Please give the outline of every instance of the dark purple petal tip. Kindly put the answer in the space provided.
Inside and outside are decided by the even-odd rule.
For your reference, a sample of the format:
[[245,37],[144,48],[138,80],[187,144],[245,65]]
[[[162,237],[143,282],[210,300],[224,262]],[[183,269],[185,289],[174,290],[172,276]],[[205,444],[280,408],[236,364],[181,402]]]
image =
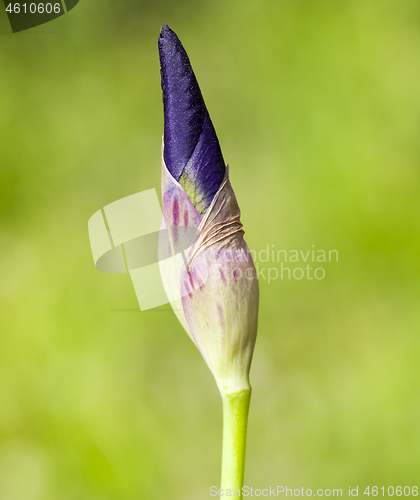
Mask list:
[[159,50],[161,69],[161,80],[164,108],[164,157],[167,168],[174,178],[184,186],[197,210],[203,213],[210,204],[223,180],[225,172],[225,165],[219,143],[195,76],[186,52],[177,36],[168,26],[163,25],[159,38]]

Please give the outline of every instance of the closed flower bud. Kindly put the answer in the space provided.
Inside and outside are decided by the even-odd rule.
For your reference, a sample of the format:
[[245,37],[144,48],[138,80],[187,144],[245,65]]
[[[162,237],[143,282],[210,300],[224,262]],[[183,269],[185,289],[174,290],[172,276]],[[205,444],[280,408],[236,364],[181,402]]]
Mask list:
[[[169,236],[160,239],[159,247],[161,275],[168,297],[177,316],[199,350],[214,376],[223,396],[250,390],[248,376],[256,337],[259,294],[257,276],[250,252],[244,239],[238,204],[229,180],[229,169],[225,164],[216,134],[188,57],[176,34],[164,25],[159,38],[164,114],[164,135],[162,151],[162,191],[163,213],[162,232]],[[178,253],[182,258],[175,258]]]

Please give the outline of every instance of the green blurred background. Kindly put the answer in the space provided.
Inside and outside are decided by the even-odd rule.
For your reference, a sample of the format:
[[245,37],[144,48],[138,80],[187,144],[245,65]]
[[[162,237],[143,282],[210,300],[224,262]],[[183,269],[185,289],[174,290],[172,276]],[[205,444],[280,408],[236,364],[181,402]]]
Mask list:
[[248,245],[253,249],[338,249],[339,262],[325,264],[325,280],[261,280],[260,327],[251,375],[253,387],[245,483],[255,488],[282,485],[297,488],[344,488],[359,486],[359,497],[367,486],[418,485],[420,459],[419,217],[420,213],[420,2],[416,0],[272,0],[194,1],[82,0],[72,12],[55,21],[26,32],[12,35],[4,11],[0,17],[0,208],[1,212],[0,301],[0,500],[113,500],[150,499],[193,500],[209,498],[209,486],[219,484],[221,437],[221,405],[215,384],[201,357],[167,305],[148,312],[114,311],[139,308],[129,276],[98,273],[94,267],[87,231],[87,219],[105,204],[160,184],[160,150],[163,125],[157,40],[161,25],[166,22],[178,33],[190,56],[217,131],[241,209]]

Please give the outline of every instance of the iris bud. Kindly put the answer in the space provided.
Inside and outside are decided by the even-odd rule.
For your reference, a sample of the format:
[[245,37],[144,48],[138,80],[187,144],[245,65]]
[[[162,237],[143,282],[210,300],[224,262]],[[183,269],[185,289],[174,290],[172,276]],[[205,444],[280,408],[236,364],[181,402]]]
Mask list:
[[[249,372],[257,331],[259,292],[257,276],[250,252],[244,239],[239,207],[229,179],[229,168],[225,166],[220,146],[188,57],[176,34],[164,25],[159,38],[159,42],[164,110],[164,134],[162,152],[162,192],[163,214],[162,228],[168,229],[169,239],[162,238],[159,245],[162,281],[175,313],[202,355],[215,378],[222,396],[249,390]],[[184,258],[176,261],[166,257],[176,255],[178,248],[185,249]],[[196,230],[192,233],[184,229],[190,227]]]

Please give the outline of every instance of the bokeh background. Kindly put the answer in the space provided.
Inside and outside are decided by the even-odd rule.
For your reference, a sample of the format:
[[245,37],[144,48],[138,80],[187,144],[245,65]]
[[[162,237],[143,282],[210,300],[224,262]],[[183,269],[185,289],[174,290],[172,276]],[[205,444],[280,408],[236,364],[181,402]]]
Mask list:
[[94,268],[87,231],[88,218],[107,203],[160,184],[160,148],[163,125],[157,40],[161,25],[166,22],[178,33],[190,56],[217,131],[241,209],[248,243],[251,249],[338,249],[339,261],[325,264],[325,280],[262,280],[259,333],[251,374],[253,387],[245,482],[254,488],[281,485],[297,488],[338,488],[359,487],[359,497],[367,486],[418,485],[420,458],[420,309],[419,305],[420,191],[420,3],[416,0],[232,0],[192,1],[83,0],[70,14],[27,32],[12,35],[4,11],[0,16],[0,241],[0,500],[117,500],[148,499],[194,500],[209,498],[209,486],[219,484],[221,440],[221,406],[216,386],[203,360],[167,306],[140,313],[129,275],[102,274]]

